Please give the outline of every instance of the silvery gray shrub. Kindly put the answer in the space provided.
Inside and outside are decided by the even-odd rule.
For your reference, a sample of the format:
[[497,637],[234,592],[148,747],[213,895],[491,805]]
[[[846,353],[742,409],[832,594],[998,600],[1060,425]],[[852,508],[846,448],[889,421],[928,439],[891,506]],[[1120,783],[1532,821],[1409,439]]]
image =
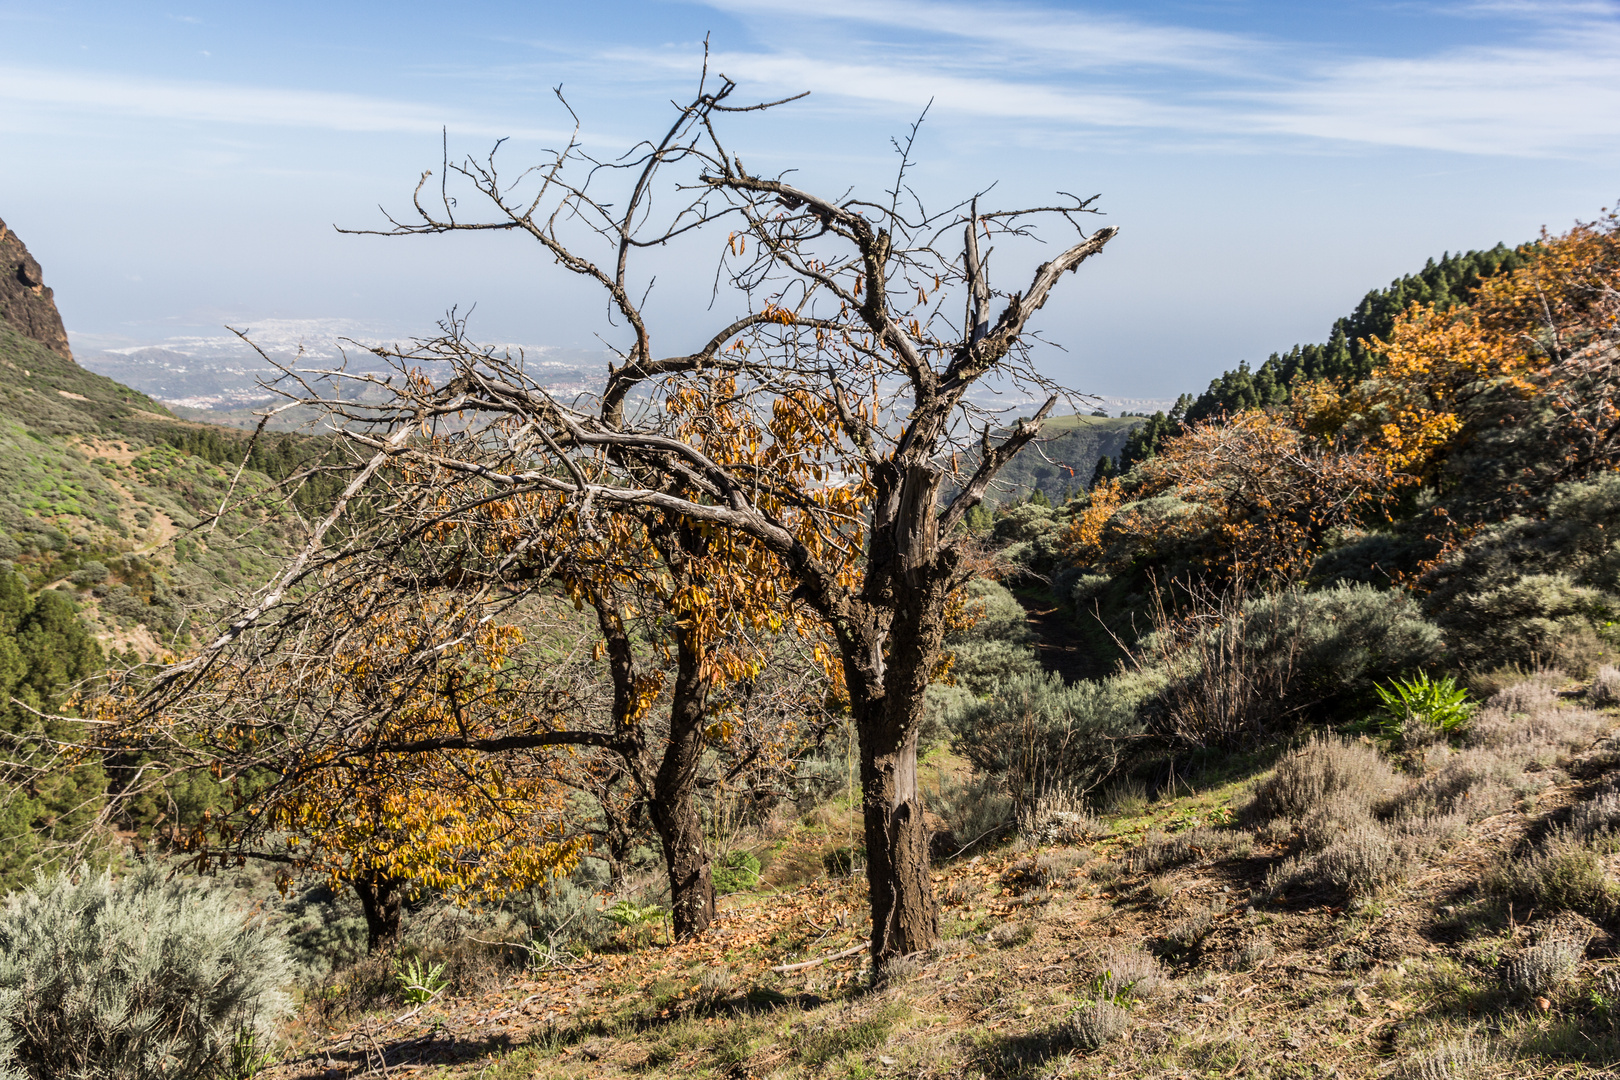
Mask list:
[[116,1077],[120,1080],[185,1080],[220,1075],[239,1039],[250,1036],[260,1048],[269,1043],[272,1024],[290,1004],[282,989],[291,971],[285,943],[260,920],[251,919],[205,881],[167,877],[160,867],[147,863],[121,879],[84,868],[37,878],[35,885],[7,896],[0,914],[0,1076],[7,1080]]

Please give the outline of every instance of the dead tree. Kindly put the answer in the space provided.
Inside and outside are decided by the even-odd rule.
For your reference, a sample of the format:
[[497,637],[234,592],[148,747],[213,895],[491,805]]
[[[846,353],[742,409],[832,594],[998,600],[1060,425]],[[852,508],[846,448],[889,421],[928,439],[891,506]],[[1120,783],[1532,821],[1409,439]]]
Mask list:
[[[333,370],[298,375],[306,388],[346,379],[372,384],[365,395],[302,395],[325,408],[365,463],[356,484],[383,468],[411,467],[444,483],[439,512],[448,520],[477,506],[540,495],[565,500],[585,529],[596,514],[651,514],[700,534],[740,536],[770,553],[794,592],[831,629],[859,742],[875,965],[933,946],[939,938],[915,759],[924,691],[938,663],[948,595],[964,578],[961,520],[984,498],[998,472],[1036,433],[1062,396],[1032,365],[1030,323],[1064,275],[1104,248],[1115,229],[1082,230],[1095,198],[1019,210],[980,211],[977,199],[930,214],[906,184],[912,139],[897,143],[901,163],[894,187],[877,200],[819,196],[782,177],[750,173],[720,138],[727,116],[781,105],[731,106],[733,83],[722,76],[711,90],[706,79],[663,136],[610,163],[591,158],[576,137],[539,167],[510,180],[497,171],[496,157],[445,163],[437,185],[426,172],[413,199],[415,216],[369,232],[401,237],[478,230],[527,234],[560,266],[603,289],[618,355],[597,392],[562,401],[526,369],[523,357],[476,348],[453,319],[441,338],[382,353],[416,375],[391,380]],[[633,271],[646,250],[708,241],[720,255],[712,306],[731,309],[695,349],[659,350],[644,303],[649,280]],[[1042,218],[1063,221],[1078,234],[1005,293],[994,286],[987,243],[1027,248]],[[1032,416],[1013,422],[970,393],[987,382],[1031,395]],[[208,648],[220,651],[262,615],[250,611]],[[487,217],[463,217],[468,204],[483,206]]]

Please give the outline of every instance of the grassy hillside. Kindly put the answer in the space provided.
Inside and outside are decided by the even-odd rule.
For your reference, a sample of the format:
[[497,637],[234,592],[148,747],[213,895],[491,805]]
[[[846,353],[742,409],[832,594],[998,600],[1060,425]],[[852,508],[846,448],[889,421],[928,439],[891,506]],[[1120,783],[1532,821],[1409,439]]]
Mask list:
[[[536,940],[426,921],[404,950],[445,964],[452,981],[430,1004],[406,1008],[385,958],[333,974],[311,993],[270,1080],[397,1075],[483,1080],[710,1077],[797,1080],[945,1077],[1021,1080],[1094,1077],[1467,1078],[1606,1076],[1620,1056],[1615,1007],[1615,886],[1593,868],[1613,861],[1613,783],[1620,775],[1609,692],[1546,674],[1496,692],[1458,748],[1429,747],[1427,765],[1398,772],[1365,745],[1336,743],[1331,765],[1308,753],[1234,758],[1151,799],[1126,785],[1093,816],[1082,810],[998,845],[935,865],[945,942],[894,967],[885,985],[873,987],[866,955],[865,882],[840,864],[857,804],[846,793],[798,815],[777,816],[750,845],[765,866],[758,885],[725,897],[717,927],[696,941],[669,943],[661,930],[622,930],[591,947]],[[956,827],[952,793],[962,763],[941,752],[923,766],[925,796]],[[1367,876],[1371,848],[1398,847],[1394,872]],[[1312,831],[1327,828],[1330,846],[1313,856]],[[607,925],[592,901],[581,904],[586,918]]]
[[[180,420],[149,397],[82,368],[0,323],[0,513],[0,559],[26,578],[30,589],[60,588],[74,596],[97,635],[110,648],[146,655],[182,632],[189,611],[225,592],[263,580],[286,543],[287,529],[269,514],[231,512],[210,531],[190,531],[217,512],[236,469],[227,452],[244,447],[242,434]],[[238,483],[238,494],[266,489],[270,478],[250,468]],[[256,535],[253,545],[236,542],[249,531]]]

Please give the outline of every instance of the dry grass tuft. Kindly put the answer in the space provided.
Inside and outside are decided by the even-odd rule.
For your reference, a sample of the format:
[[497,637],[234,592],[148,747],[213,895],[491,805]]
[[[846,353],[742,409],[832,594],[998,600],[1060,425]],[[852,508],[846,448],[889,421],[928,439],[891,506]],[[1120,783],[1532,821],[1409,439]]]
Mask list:
[[1406,1080],[1470,1080],[1481,1075],[1493,1059],[1489,1046],[1476,1037],[1465,1035],[1459,1038],[1448,1039],[1437,1042],[1407,1061],[1397,1074]]
[[1099,984],[1104,995],[1110,998],[1126,996],[1136,998],[1147,998],[1162,992],[1168,985],[1169,977],[1163,965],[1153,956],[1141,948],[1127,947],[1113,949],[1106,955],[1104,971],[1099,975]]
[[1090,811],[1082,796],[1065,787],[1058,787],[1038,797],[1018,813],[1018,833],[1026,842],[1036,846],[1060,844],[1071,845],[1110,835],[1112,830]]
[[1082,1005],[1069,1017],[1068,1025],[1070,1035],[1075,1045],[1088,1050],[1096,1050],[1121,1037],[1129,1027],[1129,1011],[1109,1001],[1093,1001]]
[[1586,700],[1595,708],[1606,708],[1620,705],[1620,670],[1606,664],[1598,668],[1587,690]]
[[707,995],[717,997],[727,995],[731,990],[734,983],[733,975],[728,966],[720,965],[706,970],[700,980],[699,987],[701,992]]

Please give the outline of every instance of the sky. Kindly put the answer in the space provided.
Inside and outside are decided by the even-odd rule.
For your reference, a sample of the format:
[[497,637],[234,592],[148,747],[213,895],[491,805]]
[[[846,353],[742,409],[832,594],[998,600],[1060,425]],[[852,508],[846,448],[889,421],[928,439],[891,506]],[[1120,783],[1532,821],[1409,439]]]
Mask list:
[[[379,227],[382,210],[405,211],[418,176],[451,155],[483,154],[502,137],[501,159],[515,171],[566,137],[572,123],[553,93],[561,85],[590,149],[609,158],[669,125],[673,100],[692,96],[707,36],[711,67],[738,81],[737,100],[811,94],[776,111],[727,118],[729,142],[755,173],[793,169],[800,184],[874,194],[893,181],[892,137],[903,136],[926,107],[911,176],[923,198],[939,206],[991,186],[1000,205],[1048,202],[1055,191],[1094,195],[1119,236],[1041,312],[1042,367],[1074,389],[1115,397],[1172,398],[1243,360],[1318,339],[1367,292],[1445,252],[1523,241],[1595,216],[1620,196],[1620,5],[1607,2],[1302,2],[984,3],[881,0],[644,0],[632,3],[70,3],[0,1],[0,214],[41,261],[78,350],[222,333],[222,326],[339,327],[390,338],[427,333],[448,308],[473,309],[473,337],[567,350],[594,349],[613,335],[598,299],[518,235],[391,239],[341,235],[333,227]],[[654,288],[664,348],[684,352],[719,318],[706,305],[713,256],[662,261]]]

